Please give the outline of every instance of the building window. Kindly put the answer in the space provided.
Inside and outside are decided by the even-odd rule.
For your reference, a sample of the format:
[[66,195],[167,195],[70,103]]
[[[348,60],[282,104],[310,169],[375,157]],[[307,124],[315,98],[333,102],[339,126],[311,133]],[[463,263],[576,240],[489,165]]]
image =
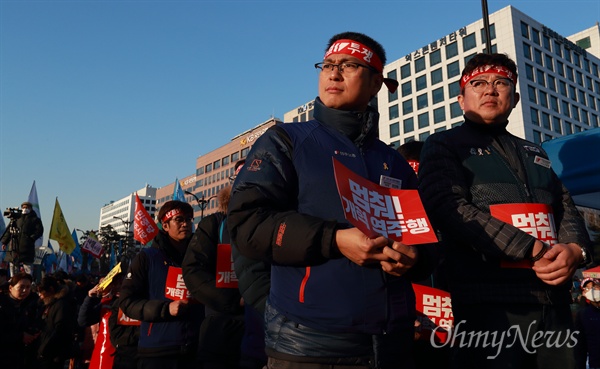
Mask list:
[[542,54],[540,50],[534,48],[534,57],[535,61],[538,65],[543,66],[543,61]]
[[542,107],[548,108],[548,104],[547,93],[543,91],[539,90],[539,102]]
[[425,59],[426,58],[422,57],[416,60],[415,61],[415,73],[417,73],[425,69],[426,67],[425,63]]
[[394,149],[398,149],[400,145],[400,141],[396,140],[398,141],[395,141],[391,142],[389,146]]
[[406,82],[401,85],[402,95],[404,97],[410,95],[412,92],[412,83],[413,82],[409,81],[407,82]]
[[473,33],[464,37],[463,38],[463,51],[465,52],[472,49],[476,47],[476,40],[475,33]]
[[556,87],[556,79],[552,75],[548,74],[547,79],[547,87],[551,90],[555,92],[557,92]]
[[532,40],[535,44],[540,45],[540,34],[538,30],[532,27],[531,30],[531,36]]
[[524,42],[523,45],[523,52],[525,57],[530,60],[533,60],[531,50],[531,46]]
[[581,68],[581,60],[580,56],[577,52],[573,52],[573,63],[577,66]]
[[571,117],[576,121],[581,121],[579,108],[575,105],[571,105]]
[[545,61],[545,65],[549,70],[554,71],[553,61],[552,57],[547,54],[544,54]]
[[427,86],[426,75],[419,76],[421,77],[416,78],[416,91],[419,91],[426,88]]
[[441,61],[441,50],[437,50],[429,54],[430,64],[430,66],[433,66],[439,64]]
[[197,168],[196,173],[197,175],[201,175],[204,174],[204,167],[199,167],[201,168]]
[[401,79],[407,78],[407,77],[411,76],[411,63],[404,65],[400,68],[401,75]]
[[584,91],[582,90],[578,90],[578,99],[581,104],[585,106],[587,106],[588,105],[586,101],[586,95]]
[[449,91],[449,97],[450,99],[455,97],[459,95],[461,91],[460,90],[460,81],[456,81],[454,82],[453,82],[448,85]]
[[583,69],[589,73],[591,73],[590,64],[589,60],[586,58],[584,58],[583,61]]
[[551,51],[551,45],[550,38],[548,36],[544,35],[542,37],[543,46],[546,50]]
[[392,138],[398,136],[399,136],[400,132],[399,131],[399,123],[395,122],[397,123],[394,123],[389,126],[390,138]]
[[429,117],[428,112],[424,112],[426,113],[419,114],[418,117],[418,125],[419,129],[425,128],[429,126]]
[[566,60],[570,63],[572,63],[572,60],[571,53],[570,49],[566,48],[565,47],[564,54],[564,59]]
[[239,160],[239,152],[235,152],[231,154],[231,162],[237,162],[235,161]]
[[212,171],[212,164],[207,164],[205,167],[205,172],[208,173]]
[[220,160],[218,160],[214,162],[213,165],[213,169],[215,169],[215,170],[219,168],[220,168],[221,164]]
[[559,134],[562,134],[562,126],[560,118],[553,116],[552,119],[552,126],[553,130]]
[[550,117],[548,113],[542,112],[542,127],[548,130],[550,130],[551,129],[550,124]]
[[521,33],[523,37],[529,39],[529,27],[526,23],[522,22],[521,23]]
[[408,118],[403,121],[403,129],[405,134],[414,131],[414,120],[411,116],[411,118]]
[[434,124],[442,122],[446,120],[445,109],[445,107],[441,107],[436,109],[435,109],[433,113],[434,115]]
[[556,66],[557,72],[561,77],[565,77],[564,68],[564,64],[560,61],[557,60],[556,62]]
[[569,86],[569,97],[574,100],[577,101],[576,88],[574,86],[570,85]]
[[429,137],[430,133],[428,132],[422,132],[424,133],[419,134],[419,140],[423,142]]
[[596,110],[596,102],[595,98],[592,95],[588,95],[588,104],[591,109]]
[[534,108],[531,108],[531,112],[530,110],[531,116],[531,123],[538,126],[540,125],[539,119],[538,110]]
[[463,114],[462,110],[458,102],[455,102],[450,105],[450,114],[451,118],[454,118],[462,116]]
[[541,144],[542,140],[542,136],[541,132],[536,131],[538,130],[533,130],[533,135],[534,135],[533,139],[534,143],[539,144]]
[[455,76],[460,75],[460,69],[458,60],[447,65],[447,71],[448,79],[449,79]]
[[562,51],[561,44],[556,40],[554,40],[554,52],[557,56],[562,57]]
[[427,107],[428,105],[428,100],[427,93],[417,96],[417,110],[419,110]]
[[[398,92],[397,90],[393,93],[392,94],[389,90],[388,93],[388,102],[396,101],[398,98]],[[395,69],[387,73],[387,78],[397,80],[397,72]]]
[[443,86],[432,91],[432,103],[435,104],[439,103],[444,101],[444,95]]
[[526,76],[527,79],[533,82],[534,80],[534,70],[533,66],[529,65],[530,64],[525,64]]
[[545,75],[543,71],[539,69],[537,69],[537,83],[540,85],[545,87],[546,86],[545,81]]
[[528,87],[528,91],[529,101],[535,104],[537,104],[537,99],[536,90],[533,86],[529,85]]
[[241,150],[241,158],[246,158],[249,152],[250,148],[245,148]]
[[562,96],[567,97],[567,86],[565,82],[559,80],[559,90]]
[[395,104],[389,107],[389,120],[391,120],[395,119],[399,117],[399,111],[398,106],[399,105]]
[[575,82],[574,77],[574,71],[572,67],[568,66],[566,68],[566,76],[571,82]]
[[558,99],[554,96],[550,95],[550,106],[553,111],[558,113],[559,112]]
[[568,117],[571,117],[570,113],[570,109],[569,104],[567,101],[561,100],[562,109],[562,114]]
[[[491,24],[490,26],[489,24],[490,39],[493,40],[496,38],[495,29],[495,24]],[[486,36],[484,29],[481,29],[481,37],[482,43],[487,43]]]
[[581,122],[588,126],[590,125],[588,113],[585,109],[582,109],[580,110],[581,114]]
[[576,72],[576,78],[577,82],[580,86],[584,87],[583,78],[583,74],[581,72],[577,71]]
[[573,128],[571,123],[569,122],[564,122],[564,132],[566,135],[571,134],[573,134]]
[[443,78],[442,69],[440,68],[437,69],[431,72],[431,83],[432,85],[442,82]]
[[413,104],[412,99],[411,99],[404,101],[402,104],[402,110],[404,115],[409,114],[413,112]]
[[458,55],[458,45],[455,41],[454,43],[446,45],[446,59],[450,59],[451,58]]

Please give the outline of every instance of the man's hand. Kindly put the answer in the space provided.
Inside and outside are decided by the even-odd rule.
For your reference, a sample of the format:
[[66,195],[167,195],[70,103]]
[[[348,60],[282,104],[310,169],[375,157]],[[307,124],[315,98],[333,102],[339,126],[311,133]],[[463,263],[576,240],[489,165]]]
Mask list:
[[188,309],[188,305],[189,301],[187,300],[177,300],[170,303],[169,304],[169,314],[172,316],[179,316],[184,314]]
[[335,240],[339,251],[347,258],[358,265],[363,266],[367,264],[371,264],[388,260],[388,256],[383,253],[383,249],[387,247],[388,239],[382,236],[373,239],[369,238],[357,228],[336,230]]
[[416,247],[406,245],[399,242],[393,242],[391,247],[385,247],[383,250],[383,254],[387,256],[388,260],[380,262],[383,270],[388,273],[396,276],[400,276],[407,272],[418,260],[418,251]]
[[559,285],[571,280],[572,277],[580,264],[583,260],[581,249],[577,244],[571,243],[567,244],[556,244],[551,247],[541,259],[534,263],[533,269],[538,277],[545,283],[551,285]]

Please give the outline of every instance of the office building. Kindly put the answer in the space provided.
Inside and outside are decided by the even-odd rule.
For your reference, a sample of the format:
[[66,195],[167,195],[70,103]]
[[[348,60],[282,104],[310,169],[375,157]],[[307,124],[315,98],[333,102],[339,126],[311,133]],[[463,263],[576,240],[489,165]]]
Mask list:
[[[573,36],[563,37],[550,26],[542,24],[511,6],[509,6],[489,15],[491,51],[505,53],[516,61],[519,76],[517,86],[521,99],[509,118],[508,130],[515,135],[539,143],[553,138],[599,127],[600,88],[599,67],[600,34],[598,24]],[[398,91],[392,94],[383,87],[377,96],[380,115],[380,138],[395,147],[412,140],[424,141],[430,134],[450,128],[463,122],[462,112],[456,98],[460,92],[459,79],[466,62],[476,53],[485,52],[486,45],[482,19],[446,34],[384,67],[384,75],[398,80],[400,84]]]
[[111,202],[101,208],[100,213],[99,229],[105,226],[110,225],[118,233],[124,236],[129,232],[133,232],[133,219],[135,211],[135,206],[136,202],[135,198],[136,192],[144,207],[153,218],[156,211],[156,195],[157,189],[147,184],[144,188],[130,194],[119,200]]
[[[186,200],[194,209],[194,221],[196,225],[202,217],[216,212],[218,208],[217,193],[230,182],[230,178],[234,175],[234,167],[236,162],[246,157],[255,141],[270,127],[281,122],[279,118],[272,118],[232,138],[230,142],[208,153],[201,155],[196,160],[196,173],[179,181],[183,190],[192,193],[193,195],[186,194]],[[172,199],[174,182],[157,190],[157,211],[163,203]]]

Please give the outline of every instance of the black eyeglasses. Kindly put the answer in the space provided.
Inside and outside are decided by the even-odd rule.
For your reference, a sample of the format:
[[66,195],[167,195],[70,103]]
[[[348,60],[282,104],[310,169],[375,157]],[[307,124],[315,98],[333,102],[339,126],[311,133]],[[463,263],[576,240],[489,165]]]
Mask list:
[[377,70],[371,66],[358,63],[350,62],[343,62],[339,64],[327,63],[321,62],[314,65],[316,69],[318,69],[322,72],[333,72],[336,67],[341,74],[350,75],[356,74],[360,67],[368,69],[372,71],[377,72]]
[[493,88],[497,91],[502,92],[509,90],[511,86],[512,80],[504,78],[500,78],[495,80],[491,82],[484,80],[480,79],[472,80],[468,82],[472,87],[473,91],[477,93],[480,93],[486,90],[489,85],[491,84]]

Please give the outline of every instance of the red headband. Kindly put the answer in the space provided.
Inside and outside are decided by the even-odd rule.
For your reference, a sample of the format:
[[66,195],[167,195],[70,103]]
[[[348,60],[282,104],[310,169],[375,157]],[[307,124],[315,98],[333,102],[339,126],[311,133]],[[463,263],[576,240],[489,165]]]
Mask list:
[[181,209],[172,209],[163,216],[161,220],[162,223],[166,223],[167,222],[174,217],[183,213]]
[[[353,40],[347,39],[342,39],[334,42],[325,54],[324,59],[333,54],[344,54],[356,57],[364,61],[370,66],[380,73],[383,73],[383,64],[378,55],[365,45]],[[383,81],[392,94],[397,90],[399,84],[396,80],[388,78],[384,78]]]
[[515,74],[507,68],[502,66],[490,65],[485,65],[475,69],[470,73],[463,76],[460,81],[460,87],[461,89],[473,78],[482,74],[490,73],[502,75],[502,76],[511,80],[516,86],[517,79]]
[[348,39],[341,39],[343,40],[338,40],[332,44],[325,54],[324,59],[333,54],[344,54],[356,57],[362,60],[381,73],[383,70],[383,65],[377,54],[376,54],[368,47],[356,41]]

